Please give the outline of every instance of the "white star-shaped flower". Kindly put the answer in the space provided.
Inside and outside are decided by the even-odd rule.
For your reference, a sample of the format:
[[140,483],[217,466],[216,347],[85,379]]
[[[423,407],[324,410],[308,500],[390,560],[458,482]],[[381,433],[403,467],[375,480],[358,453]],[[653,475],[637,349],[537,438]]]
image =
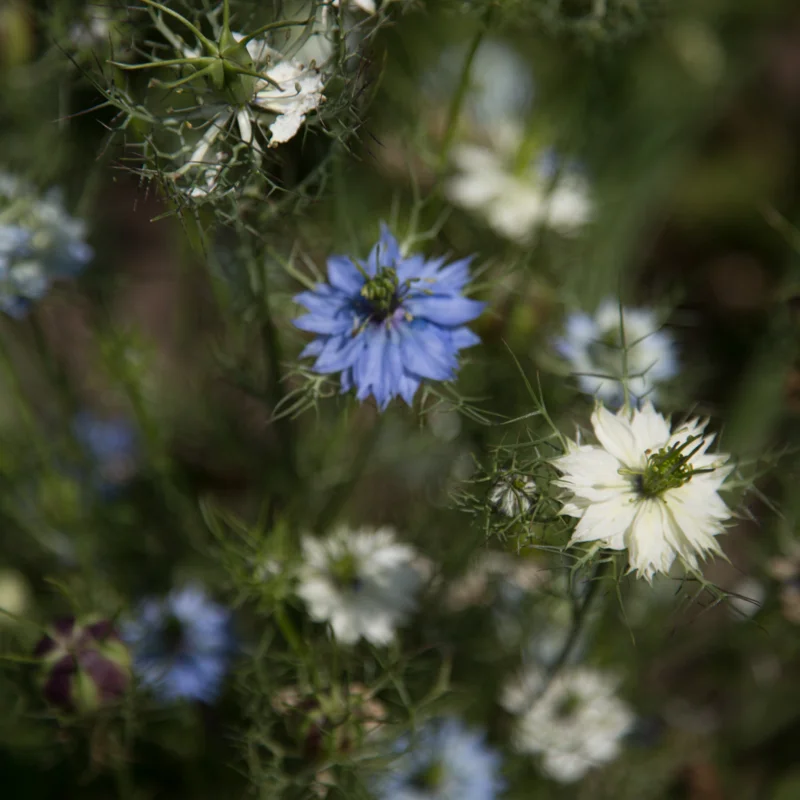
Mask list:
[[[216,148],[217,140],[235,125],[241,140],[261,152],[260,137],[267,138],[262,129],[265,111],[276,116],[269,126],[268,147],[275,147],[292,139],[297,133],[309,114],[315,110],[325,101],[324,90],[325,78],[315,63],[307,64],[283,55],[259,40],[252,40],[246,44],[248,52],[253,61],[253,71],[262,74],[264,78],[255,82],[251,99],[239,106],[224,105],[205,124],[205,130],[187,161],[176,174],[180,175],[195,167],[203,170],[201,182],[190,190],[190,196],[204,197],[213,191],[225,165]],[[198,57],[201,51],[184,48],[184,56]],[[233,33],[234,40],[241,41],[245,37],[239,33]]]
[[698,557],[721,552],[716,538],[732,514],[717,492],[734,467],[726,464],[729,456],[707,452],[715,437],[704,433],[707,422],[692,418],[672,432],[667,420],[647,401],[640,410],[622,409],[615,415],[598,403],[591,420],[599,445],[571,443],[568,452],[552,463],[564,475],[554,483],[570,491],[561,513],[579,519],[570,544],[597,541],[610,550],[628,550],[630,568],[649,581],[657,573],[667,573],[677,557],[689,569],[698,569]]
[[396,627],[404,622],[416,607],[416,597],[422,582],[422,575],[416,566],[417,554],[413,547],[397,542],[393,531],[387,528],[352,531],[342,527],[325,540],[307,536],[302,543],[304,560],[299,573],[298,595],[306,604],[313,619],[330,624],[336,638],[342,643],[352,644],[362,637],[375,645],[385,645],[393,639]]
[[590,220],[592,209],[587,180],[575,170],[566,170],[553,181],[553,158],[546,153],[520,170],[515,169],[515,161],[522,142],[519,132],[510,126],[504,131],[499,131],[495,137],[495,146],[491,148],[473,144],[462,144],[455,148],[453,155],[456,172],[446,184],[446,192],[451,202],[482,215],[490,226],[500,235],[523,244],[530,240],[539,225],[545,225],[567,235],[575,232]]
[[572,667],[561,671],[547,686],[543,675],[534,669],[506,688],[501,701],[506,709],[519,716],[514,736],[514,746],[521,752],[541,755],[543,772],[555,780],[565,783],[577,781],[591,768],[608,762],[617,757],[621,749],[621,739],[631,727],[634,717],[627,705],[616,696],[616,683],[610,676],[588,667]]
[[623,400],[622,378],[627,370],[627,386],[632,396],[638,399],[648,397],[655,402],[658,384],[674,377],[678,370],[674,339],[661,325],[657,314],[650,309],[622,308],[625,338],[625,350],[622,346],[620,326],[620,308],[618,302],[606,299],[593,316],[580,312],[573,312],[567,317],[564,336],[556,340],[556,349],[570,361],[573,372],[577,374],[580,389],[611,405],[620,405]]

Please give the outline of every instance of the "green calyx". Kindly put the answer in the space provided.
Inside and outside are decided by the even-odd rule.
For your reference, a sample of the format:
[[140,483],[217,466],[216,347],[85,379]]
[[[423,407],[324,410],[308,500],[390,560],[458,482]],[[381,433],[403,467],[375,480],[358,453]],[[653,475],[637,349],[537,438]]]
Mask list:
[[644,497],[656,497],[668,490],[677,488],[688,482],[695,474],[712,471],[708,469],[695,469],[690,464],[692,457],[700,450],[700,445],[688,453],[684,452],[691,443],[702,437],[698,434],[689,438],[681,444],[662,448],[655,453],[647,453],[647,465],[642,473],[637,473],[638,489]]
[[254,74],[255,69],[253,60],[245,44],[237,42],[229,29],[223,29],[218,46],[219,50],[218,62],[221,67],[211,74],[216,89],[226,91],[234,103],[241,105],[251,100],[254,94],[257,79]]
[[361,289],[360,293],[363,298],[368,301],[377,314],[385,317],[397,308],[398,302],[397,294],[399,286],[399,280],[395,269],[388,267],[382,267],[374,277],[367,280]]
[[337,584],[342,587],[350,589],[357,589],[361,582],[359,575],[358,563],[354,555],[350,553],[346,553],[335,560],[331,567],[331,574]]
[[582,702],[580,696],[573,692],[570,692],[559,701],[554,710],[555,716],[560,719],[565,719],[573,716],[580,706]]
[[442,783],[444,779],[444,769],[442,763],[437,760],[418,772],[411,780],[412,785],[422,791],[429,791],[438,788]]

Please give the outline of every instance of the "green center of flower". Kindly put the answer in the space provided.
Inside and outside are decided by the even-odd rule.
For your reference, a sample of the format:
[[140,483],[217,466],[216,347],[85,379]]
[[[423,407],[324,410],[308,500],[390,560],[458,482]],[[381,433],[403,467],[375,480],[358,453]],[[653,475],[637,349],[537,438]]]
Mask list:
[[412,787],[422,792],[435,790],[441,786],[445,777],[445,772],[443,764],[440,760],[436,760],[413,775],[410,782]]
[[569,692],[564,697],[559,700],[554,709],[554,715],[559,719],[563,720],[573,716],[581,704],[581,699],[577,693],[573,692]]
[[526,493],[527,489],[527,481],[525,477],[521,475],[517,475],[511,480],[511,485],[514,490],[521,493]]
[[373,311],[373,316],[379,321],[383,320],[396,310],[399,304],[398,292],[399,286],[399,280],[395,269],[388,267],[382,267],[373,278],[368,279],[361,289],[360,294],[370,305]]
[[359,566],[357,560],[354,555],[350,553],[346,553],[338,558],[332,563],[330,571],[334,581],[340,588],[352,591],[358,591],[362,585],[362,580],[359,573]]
[[164,622],[162,633],[164,648],[168,653],[175,654],[181,651],[184,643],[184,625],[174,615],[170,615]]
[[671,489],[677,488],[685,484],[696,474],[713,471],[710,469],[697,469],[691,466],[691,459],[700,450],[701,444],[689,452],[684,452],[689,445],[702,437],[698,434],[689,438],[683,443],[659,449],[656,453],[647,452],[647,465],[642,473],[636,473],[637,489],[642,496],[650,498],[658,496]]

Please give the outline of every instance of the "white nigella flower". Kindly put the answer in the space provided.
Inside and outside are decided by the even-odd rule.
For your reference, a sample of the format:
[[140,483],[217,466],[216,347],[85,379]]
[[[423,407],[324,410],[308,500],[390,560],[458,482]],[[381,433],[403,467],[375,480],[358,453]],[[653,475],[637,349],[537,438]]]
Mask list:
[[[175,174],[181,175],[193,168],[204,169],[202,183],[189,192],[192,196],[201,197],[212,191],[224,167],[224,163],[216,149],[217,140],[235,126],[242,141],[261,152],[260,137],[268,138],[262,128],[265,111],[276,116],[269,126],[268,147],[275,147],[292,139],[308,116],[323,103],[325,78],[314,62],[307,64],[293,58],[286,57],[260,40],[254,39],[246,43],[247,54],[252,61],[252,71],[264,75],[263,79],[244,77],[239,91],[247,90],[246,100],[238,104],[224,103],[204,125],[204,132],[187,161]],[[201,51],[183,47],[182,52],[186,58],[199,58]],[[231,33],[237,43],[245,38],[243,34]]]
[[377,645],[387,644],[393,639],[396,626],[404,622],[416,606],[416,595],[422,583],[422,576],[415,564],[417,553],[411,546],[397,542],[393,531],[389,528],[352,530],[341,528],[325,540],[306,536],[302,543],[304,562],[300,568],[298,594],[308,607],[311,617],[318,621],[329,622],[336,638],[343,643],[352,644],[362,637]]
[[646,396],[655,399],[657,384],[674,377],[677,372],[675,344],[671,335],[662,330],[657,315],[652,310],[623,308],[622,314],[628,363],[624,365],[620,321],[620,309],[617,301],[607,300],[600,305],[594,316],[578,312],[570,314],[567,318],[565,336],[556,340],[556,347],[560,354],[569,360],[573,371],[577,375],[580,389],[609,404],[617,405],[623,401],[622,377],[626,378],[629,391],[634,398],[641,399]]
[[540,755],[543,771],[554,780],[565,783],[577,781],[591,768],[609,762],[618,756],[621,748],[621,740],[631,727],[634,717],[627,705],[616,696],[616,683],[608,675],[588,667],[573,667],[560,671],[548,685],[541,674],[535,671],[527,673],[517,682],[506,688],[501,703],[511,712],[518,715],[514,739],[515,748],[522,752]]
[[524,145],[517,127],[508,126],[495,136],[496,144],[493,148],[472,144],[462,144],[454,148],[453,157],[456,172],[446,184],[446,193],[452,202],[482,215],[490,226],[500,235],[522,244],[527,243],[541,224],[550,227],[565,235],[574,233],[590,220],[592,211],[587,180],[571,167],[556,175],[555,158],[551,152],[544,152],[518,170],[515,165],[520,150]]
[[717,492],[733,467],[726,464],[729,456],[707,452],[714,439],[714,434],[704,435],[707,422],[692,418],[671,432],[669,422],[646,401],[641,410],[623,408],[615,415],[598,403],[591,420],[599,445],[571,443],[566,454],[553,460],[554,465],[564,476],[554,483],[571,491],[560,512],[579,519],[570,544],[595,541],[610,549],[627,550],[631,570],[650,581],[655,573],[667,573],[677,557],[687,568],[698,569],[698,556],[721,552],[715,538],[722,530],[731,513]]
[[500,512],[506,516],[512,518],[526,514],[530,511],[536,491],[536,484],[534,480],[527,476],[517,473],[513,473],[500,478],[492,487],[488,496],[489,503]]

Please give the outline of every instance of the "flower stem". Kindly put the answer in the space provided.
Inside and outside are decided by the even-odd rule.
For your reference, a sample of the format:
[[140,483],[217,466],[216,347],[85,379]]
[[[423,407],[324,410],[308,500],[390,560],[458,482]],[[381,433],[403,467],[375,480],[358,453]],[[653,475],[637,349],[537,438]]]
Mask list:
[[598,598],[602,599],[598,592],[602,578],[607,569],[608,561],[600,561],[595,564],[589,579],[589,585],[581,602],[574,604],[571,629],[558,655],[550,667],[544,684],[539,694],[543,694],[568,663],[576,644],[583,633],[591,617],[590,613]]
[[450,151],[454,142],[465,99],[468,93],[472,68],[477,52],[490,25],[493,12],[494,5],[490,4],[484,15],[480,25],[471,42],[462,67],[459,83],[450,103],[444,137],[440,148],[438,160],[439,173],[443,172],[446,167]]

